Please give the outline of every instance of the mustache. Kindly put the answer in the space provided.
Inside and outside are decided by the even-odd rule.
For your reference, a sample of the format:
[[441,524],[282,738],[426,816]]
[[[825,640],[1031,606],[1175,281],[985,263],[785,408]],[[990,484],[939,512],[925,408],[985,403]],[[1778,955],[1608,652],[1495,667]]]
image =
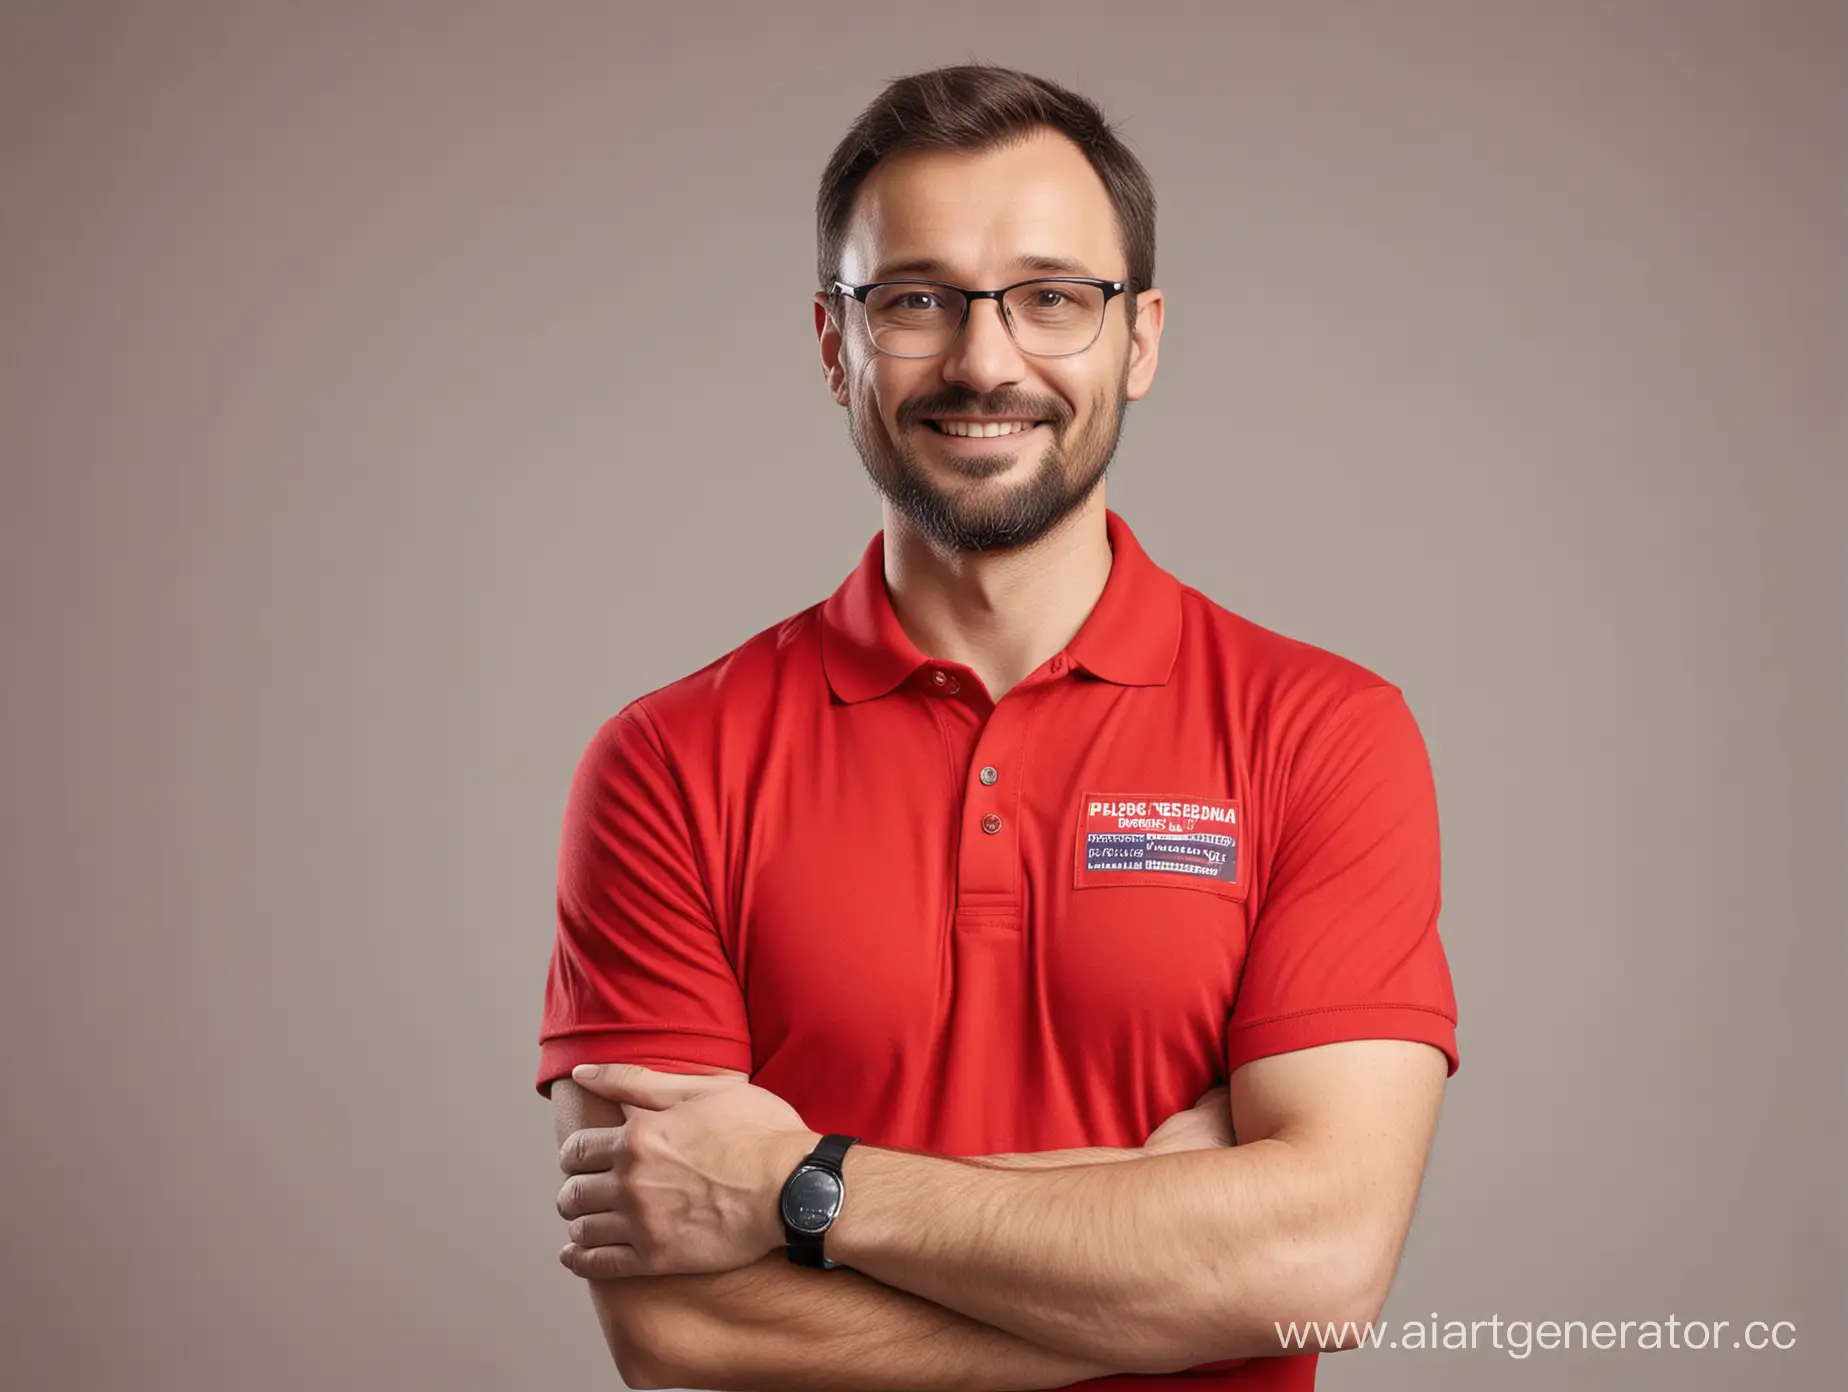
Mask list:
[[1016,397],[983,400],[966,396],[954,398],[931,398],[908,403],[899,413],[900,425],[916,425],[927,417],[960,414],[1050,422],[1056,425],[1064,423],[1067,414],[1063,406],[1047,401],[1035,402]]

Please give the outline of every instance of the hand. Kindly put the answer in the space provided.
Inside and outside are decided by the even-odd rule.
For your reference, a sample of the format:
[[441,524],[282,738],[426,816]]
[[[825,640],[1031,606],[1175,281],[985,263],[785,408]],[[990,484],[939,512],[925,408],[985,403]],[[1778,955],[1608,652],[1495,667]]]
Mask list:
[[607,1064],[574,1071],[573,1081],[596,1095],[626,1104],[624,1126],[576,1130],[561,1147],[560,1168],[571,1177],[560,1190],[557,1209],[570,1223],[570,1242],[560,1251],[560,1263],[584,1278],[725,1272],[747,1266],[784,1244],[778,1201],[784,1180],[822,1137],[806,1127],[794,1108],[771,1092],[730,1075],[689,1076],[652,1070],[635,1064]]
[[1164,1154],[1236,1144],[1229,1100],[1229,1086],[1221,1083],[1205,1092],[1192,1108],[1175,1114],[1160,1124],[1141,1147],[1146,1154]]

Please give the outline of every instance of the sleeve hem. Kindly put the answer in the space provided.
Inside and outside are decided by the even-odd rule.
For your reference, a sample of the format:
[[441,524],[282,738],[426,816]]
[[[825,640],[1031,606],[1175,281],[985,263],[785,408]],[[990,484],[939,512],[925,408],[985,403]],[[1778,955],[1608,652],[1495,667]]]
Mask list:
[[573,1034],[543,1039],[535,1090],[549,1100],[553,1081],[568,1076],[579,1063],[631,1063],[683,1072],[686,1065],[735,1070],[748,1074],[753,1070],[749,1040],[718,1036],[661,1030]]
[[1235,1027],[1229,1034],[1227,1053],[1228,1073],[1259,1058],[1337,1042],[1370,1038],[1404,1039],[1433,1045],[1446,1055],[1448,1077],[1460,1066],[1453,1018],[1434,1007],[1410,1004],[1326,1006]]

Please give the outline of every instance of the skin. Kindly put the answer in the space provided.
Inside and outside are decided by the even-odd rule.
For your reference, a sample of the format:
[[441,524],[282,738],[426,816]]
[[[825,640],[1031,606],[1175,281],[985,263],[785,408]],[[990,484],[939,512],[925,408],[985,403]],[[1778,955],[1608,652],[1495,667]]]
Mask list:
[[[1074,636],[1105,587],[1111,560],[1105,529],[1105,471],[1114,453],[1128,403],[1142,399],[1153,385],[1166,308],[1160,289],[1140,291],[1134,332],[1128,327],[1124,295],[1109,302],[1101,335],[1087,351],[1064,358],[1031,358],[1014,344],[993,301],[973,302],[962,336],[936,359],[901,359],[873,350],[861,306],[816,295],[814,309],[824,383],[846,413],[850,436],[882,498],[886,579],[900,622],[922,651],[972,667],[996,699]],[[889,157],[867,176],[850,225],[839,278],[851,284],[914,275],[975,288],[995,288],[1046,273],[1025,258],[1054,257],[1077,264],[1075,273],[1122,280],[1129,270],[1107,192],[1077,147],[1059,135],[1045,133],[977,156],[927,150]],[[999,439],[978,455],[935,434],[921,417],[941,413],[1048,419],[1024,446]],[[936,263],[932,270],[890,270],[922,260]]]
[[[630,1387],[752,1388],[762,1392],[870,1392],[886,1388],[923,1392],[1050,1388],[1127,1369],[1126,1364],[1048,1348],[844,1267],[824,1274],[793,1267],[779,1251],[732,1271],[707,1274],[619,1275],[621,1231],[639,1214],[631,1199],[651,1189],[620,1156],[634,1154],[635,1122],[652,1109],[613,1101],[601,1094],[623,1090],[619,1078],[645,1072],[619,1064],[603,1075],[609,1085],[561,1079],[553,1084],[555,1130],[568,1180],[558,1199],[572,1239],[560,1253],[563,1264],[587,1280],[598,1318],[620,1374]],[[1162,1122],[1140,1148],[1095,1148],[963,1158],[960,1163],[997,1169],[1051,1169],[1229,1146],[1234,1143],[1226,1086],[1209,1089],[1192,1108]],[[682,1086],[747,1082],[744,1073],[681,1064],[672,1075]]]
[[[563,1183],[556,1207],[570,1227],[560,1262],[586,1280],[620,1372],[631,1386],[820,1389],[1049,1388],[1111,1373],[1162,1371],[1280,1351],[1273,1320],[1372,1320],[1384,1302],[1416,1199],[1446,1080],[1442,1053],[1410,1040],[1357,1040],[1256,1060],[1138,1147],[960,1159],[858,1143],[843,1162],[848,1202],[828,1235],[828,1255],[851,1269],[808,1272],[786,1262],[776,1201],[785,1178],[820,1138],[788,1103],[737,1073],[602,1064],[553,1086]],[[902,626],[922,651],[973,668],[996,699],[1073,639],[1110,575],[1103,481],[1128,406],[1152,386],[1165,311],[1160,291],[1144,290],[1133,332],[1118,296],[1092,349],[1061,360],[1030,358],[1013,344],[992,301],[975,302],[960,340],[936,359],[899,359],[873,352],[858,307],[814,301],[823,380],[882,499],[886,582]],[[1128,270],[1105,189],[1075,145],[1048,133],[979,155],[919,151],[883,161],[860,190],[839,277],[850,284],[909,274],[985,289],[1044,273],[1028,257],[1066,257],[1091,275],[1122,280]],[[943,411],[1049,420],[1025,442],[975,452],[946,445],[920,419]],[[927,257],[933,270],[891,269]]]
[[[571,1178],[560,1191],[559,1212],[570,1221],[571,1240],[560,1259],[584,1275],[686,1274],[732,1271],[784,1246],[775,1197],[788,1173],[822,1137],[807,1128],[791,1105],[732,1070],[708,1075],[677,1074],[629,1064],[579,1066],[571,1081],[598,1097],[627,1105],[629,1120],[623,1127],[575,1129],[561,1147],[561,1167]],[[1233,1145],[1227,1086],[1211,1088],[1193,1107],[1164,1121],[1140,1148],[977,1158],[969,1162],[996,1168],[1053,1168],[1037,1161],[1142,1157]],[[648,1177],[673,1176],[672,1187],[651,1192],[641,1205],[623,1203],[645,1165]],[[718,1159],[715,1165],[684,1163],[691,1155]],[[794,1158],[784,1166],[784,1153],[794,1147]]]
[[[1444,1055],[1422,1042],[1369,1038],[1257,1059],[1234,1072],[1228,1093],[1241,1144],[1126,1157],[1122,1163],[1063,1163],[1017,1169],[857,1143],[842,1161],[848,1201],[829,1232],[827,1252],[852,1272],[800,1273],[782,1263],[777,1200],[784,1179],[821,1138],[784,1100],[738,1076],[694,1078],[628,1065],[586,1065],[574,1074],[574,1087],[624,1108],[624,1124],[574,1130],[562,1144],[559,1213],[574,1225],[560,1262],[591,1281],[716,1281],[746,1272],[779,1288],[774,1298],[758,1283],[704,1290],[684,1301],[661,1289],[631,1308],[618,1297],[598,1302],[606,1333],[630,1385],[732,1387],[927,1386],[1052,1387],[1113,1372],[1163,1373],[1222,1359],[1279,1353],[1279,1323],[1361,1324],[1379,1317],[1411,1218],[1445,1083]],[[855,1306],[864,1289],[832,1288],[846,1300],[798,1308],[813,1291],[789,1277],[820,1274],[877,1282],[1020,1341],[994,1354],[1021,1358],[1022,1379],[999,1380],[991,1362],[933,1381],[929,1367],[870,1363],[915,1348],[923,1331],[899,1321],[914,1310]],[[932,1331],[969,1340],[969,1326],[941,1324]],[[874,1332],[847,1324],[847,1316],[883,1320]],[[1034,1347],[1067,1361],[1024,1361]],[[813,1361],[827,1347],[829,1376]]]

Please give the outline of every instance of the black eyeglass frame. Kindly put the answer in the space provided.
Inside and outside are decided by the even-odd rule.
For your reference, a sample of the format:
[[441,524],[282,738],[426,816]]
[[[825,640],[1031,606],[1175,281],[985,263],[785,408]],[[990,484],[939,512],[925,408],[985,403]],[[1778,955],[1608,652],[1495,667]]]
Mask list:
[[[867,295],[879,288],[895,285],[921,285],[954,291],[964,297],[963,311],[956,330],[942,348],[929,355],[894,354],[882,348],[874,341],[875,352],[908,360],[927,360],[941,355],[957,342],[966,328],[970,311],[976,300],[993,299],[1006,331],[1021,353],[1038,358],[1056,359],[1073,356],[1089,350],[1101,336],[1109,301],[1128,290],[1133,281],[1067,275],[1034,277],[993,290],[972,290],[951,283],[920,279],[894,279],[855,285],[835,280],[831,289],[834,294],[845,293],[865,306]],[[1063,353],[1050,354],[1033,352],[1020,344],[1007,311],[1005,296],[1014,289],[1041,283],[1056,284],[1084,284],[1104,291],[1104,302],[1093,338],[1082,347]]]

